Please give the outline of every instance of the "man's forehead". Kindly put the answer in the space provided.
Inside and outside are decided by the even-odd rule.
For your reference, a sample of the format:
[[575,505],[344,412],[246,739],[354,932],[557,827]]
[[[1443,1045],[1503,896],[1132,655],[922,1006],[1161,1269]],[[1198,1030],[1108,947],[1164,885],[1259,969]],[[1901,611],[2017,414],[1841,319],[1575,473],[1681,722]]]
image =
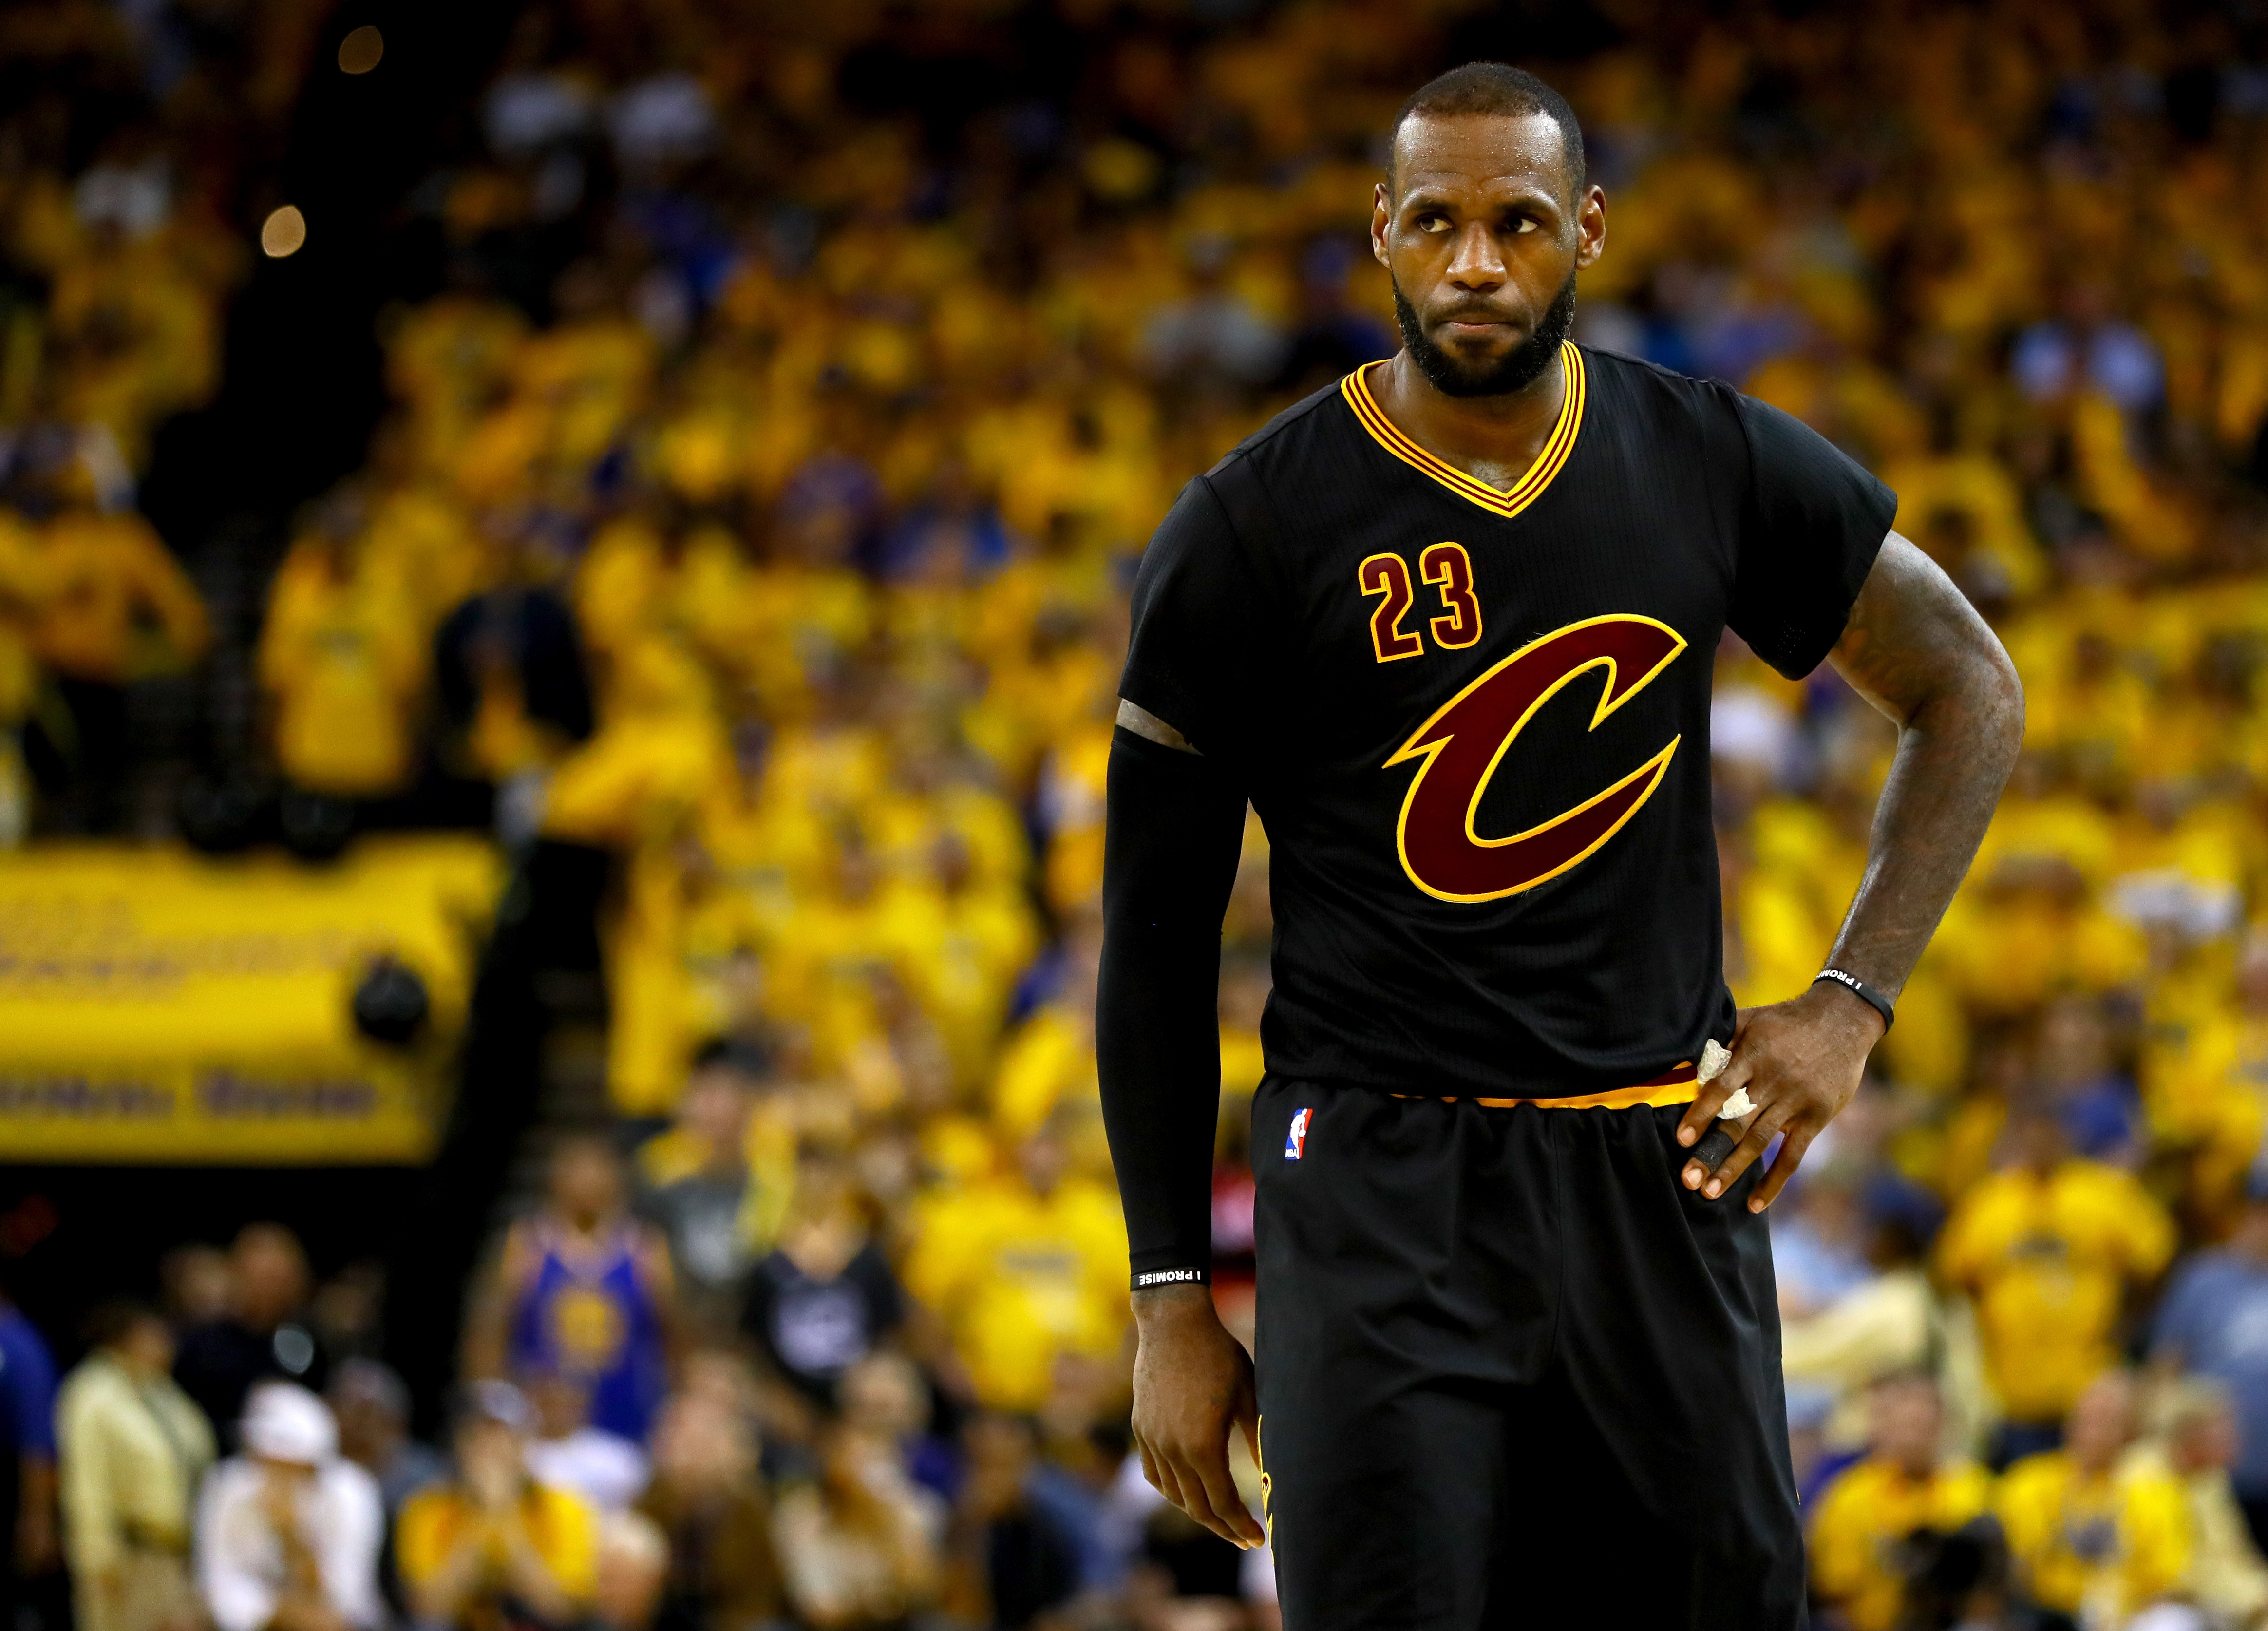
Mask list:
[[1567,189],[1565,141],[1557,121],[1548,114],[1410,115],[1395,134],[1393,173],[1397,196],[1422,188],[1458,191],[1482,190],[1493,194],[1540,191],[1557,197]]

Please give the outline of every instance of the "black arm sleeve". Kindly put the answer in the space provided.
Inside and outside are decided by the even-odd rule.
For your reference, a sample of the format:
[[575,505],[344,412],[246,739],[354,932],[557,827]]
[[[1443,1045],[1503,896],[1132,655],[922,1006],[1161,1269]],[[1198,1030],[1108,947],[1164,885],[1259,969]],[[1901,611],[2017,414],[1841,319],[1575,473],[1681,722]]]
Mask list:
[[1103,1112],[1128,1228],[1134,1286],[1204,1280],[1210,1274],[1211,1178],[1219,1091],[1218,986],[1221,927],[1240,856],[1245,796],[1215,760],[1167,748],[1121,728],[1115,733],[1108,775],[1108,816],[1103,891],[1105,929],[1098,993],[1096,1037]]

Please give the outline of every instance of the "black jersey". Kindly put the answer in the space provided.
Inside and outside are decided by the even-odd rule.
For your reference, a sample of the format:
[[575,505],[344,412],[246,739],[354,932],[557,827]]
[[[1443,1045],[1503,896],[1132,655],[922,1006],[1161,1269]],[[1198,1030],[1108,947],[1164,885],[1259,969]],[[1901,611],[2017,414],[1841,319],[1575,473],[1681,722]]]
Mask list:
[[1562,416],[1528,476],[1505,492],[1429,455],[1385,418],[1360,373],[1288,410],[1184,491],[1143,558],[1122,695],[1178,729],[1248,790],[1270,840],[1275,985],[1263,1028],[1270,1071],[1404,1091],[1550,1097],[1624,1089],[1696,1060],[1704,1039],[1730,1037],[1735,1009],[1724,981],[1708,739],[1713,653],[1728,626],[1785,675],[1807,675],[1838,638],[1896,508],[1891,491],[1796,419],[1724,387],[1569,344]]

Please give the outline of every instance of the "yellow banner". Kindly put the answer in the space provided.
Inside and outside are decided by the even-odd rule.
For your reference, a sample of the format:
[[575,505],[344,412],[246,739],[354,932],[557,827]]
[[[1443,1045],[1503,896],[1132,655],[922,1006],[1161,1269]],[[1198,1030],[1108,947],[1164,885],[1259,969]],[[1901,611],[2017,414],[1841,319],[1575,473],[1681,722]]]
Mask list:
[[[501,874],[494,850],[476,838],[423,837],[369,838],[334,866],[312,867],[274,854],[216,860],[174,850],[48,846],[0,857],[0,1160],[254,1163],[417,1162],[431,1154],[481,939],[492,916]],[[372,963],[387,956],[415,970],[430,992],[431,1017],[411,1045],[394,1049],[367,1040],[353,1026],[351,993]]]

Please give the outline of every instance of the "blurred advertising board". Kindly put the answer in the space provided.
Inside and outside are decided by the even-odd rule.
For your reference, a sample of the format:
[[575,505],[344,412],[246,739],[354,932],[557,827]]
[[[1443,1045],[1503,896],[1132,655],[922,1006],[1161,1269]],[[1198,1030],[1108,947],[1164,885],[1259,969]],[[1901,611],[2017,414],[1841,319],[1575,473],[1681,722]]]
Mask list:
[[[475,838],[421,836],[367,838],[335,863],[313,867],[276,853],[216,860],[182,850],[54,845],[0,855],[0,1161],[258,1164],[420,1162],[434,1148],[482,937],[492,918],[503,874],[494,848]],[[406,1042],[374,1041],[355,1022],[355,993],[384,958],[414,973],[426,993],[427,1016]]]

